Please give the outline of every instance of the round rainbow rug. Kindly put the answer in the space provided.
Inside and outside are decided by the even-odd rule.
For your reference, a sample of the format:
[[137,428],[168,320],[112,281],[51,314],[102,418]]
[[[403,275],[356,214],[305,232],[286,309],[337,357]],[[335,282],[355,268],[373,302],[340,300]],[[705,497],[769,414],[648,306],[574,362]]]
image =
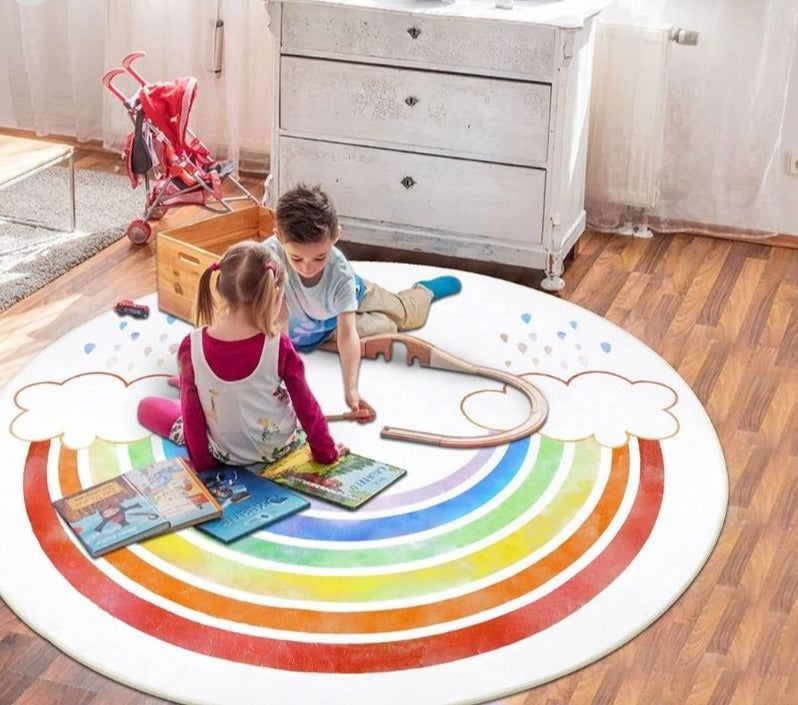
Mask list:
[[[175,395],[165,378],[176,372],[175,351],[189,326],[159,312],[155,295],[142,299],[153,311],[143,322],[108,312],[77,328],[41,353],[0,391],[0,423],[4,452],[0,501],[0,594],[21,619],[65,652],[112,679],[176,702],[216,704],[265,700],[274,703],[477,703],[538,685],[590,663],[629,640],[659,616],[693,580],[715,544],[726,510],[727,479],[722,452],[708,417],[687,385],[663,360],[635,338],[590,312],[552,296],[475,274],[454,272],[463,281],[462,293],[434,303],[428,324],[416,334],[461,358],[528,376],[547,395],[551,414],[539,434],[505,446],[480,450],[443,449],[379,439],[381,425],[472,435],[516,424],[528,411],[521,395],[483,378],[407,366],[397,346],[393,362],[363,360],[360,392],[378,411],[377,424],[334,423],[333,434],[356,452],[405,467],[408,475],[354,513],[314,501],[309,510],[227,546],[189,528],[91,560],[51,507],[54,499],[132,468],[182,453],[182,449],[149,434],[135,422],[137,401],[145,395]],[[326,413],[345,411],[337,356],[318,351],[305,357],[308,378]],[[443,272],[432,267],[358,262],[357,271],[394,291]]]

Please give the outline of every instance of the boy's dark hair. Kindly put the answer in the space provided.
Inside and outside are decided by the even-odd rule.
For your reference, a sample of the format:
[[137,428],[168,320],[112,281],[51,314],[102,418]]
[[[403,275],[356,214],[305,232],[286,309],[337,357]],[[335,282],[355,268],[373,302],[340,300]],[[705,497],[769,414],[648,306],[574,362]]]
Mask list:
[[285,192],[278,200],[275,215],[277,230],[284,239],[301,244],[322,242],[325,238],[334,238],[338,230],[338,220],[335,208],[331,200],[319,185],[309,187],[304,184],[299,184]]

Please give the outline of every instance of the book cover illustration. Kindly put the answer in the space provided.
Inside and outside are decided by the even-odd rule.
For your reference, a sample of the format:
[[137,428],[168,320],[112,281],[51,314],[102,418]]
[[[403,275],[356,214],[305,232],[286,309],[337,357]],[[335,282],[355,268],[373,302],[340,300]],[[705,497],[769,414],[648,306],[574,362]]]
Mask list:
[[306,493],[349,509],[357,508],[406,474],[404,469],[350,452],[332,464],[324,465],[313,460],[310,449],[306,444],[264,468],[261,475],[300,492]]
[[225,542],[229,542],[309,507],[309,503],[306,499],[283,487],[240,466],[224,466],[217,468],[198,472],[198,477],[214,496],[224,511],[221,517],[197,525],[198,529]]
[[55,501],[54,506],[92,557],[98,557],[117,548],[153,535],[169,527],[169,522],[148,499],[140,494],[121,475]]
[[152,502],[169,521],[173,530],[178,529],[221,516],[222,512],[220,505],[206,487],[201,483],[193,470],[182,459],[176,458],[157,462],[149,466],[129,471],[124,475],[136,488]]

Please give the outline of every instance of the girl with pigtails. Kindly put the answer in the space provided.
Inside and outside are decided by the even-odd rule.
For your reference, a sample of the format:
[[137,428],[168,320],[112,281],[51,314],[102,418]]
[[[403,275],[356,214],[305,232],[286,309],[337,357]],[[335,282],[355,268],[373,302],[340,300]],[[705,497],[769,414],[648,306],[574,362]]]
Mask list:
[[[156,433],[186,447],[192,465],[199,470],[226,464],[236,465],[266,464],[275,461],[306,440],[316,461],[327,464],[334,461],[347,450],[333,441],[325,418],[305,379],[303,363],[287,335],[280,333],[278,321],[283,304],[285,273],[269,248],[259,242],[249,240],[232,245],[220,260],[206,269],[200,278],[196,306],[197,328],[184,338],[178,352],[180,400],[152,397],[143,398],[138,407],[139,422]],[[221,315],[215,310],[211,287],[214,272],[216,276],[216,290],[224,311]]]

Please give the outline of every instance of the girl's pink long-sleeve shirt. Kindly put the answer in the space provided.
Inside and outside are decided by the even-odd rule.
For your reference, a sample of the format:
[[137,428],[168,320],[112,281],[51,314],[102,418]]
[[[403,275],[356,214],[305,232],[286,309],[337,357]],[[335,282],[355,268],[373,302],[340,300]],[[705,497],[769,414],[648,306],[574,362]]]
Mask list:
[[[304,373],[304,364],[287,336],[281,334],[279,344],[278,373],[283,382],[291,400],[299,422],[306,433],[308,443],[315,461],[327,464],[337,459],[338,454],[323,413],[308,385]],[[181,343],[178,353],[178,361],[180,372],[180,394],[185,440],[190,460],[197,470],[219,466],[219,462],[209,451],[206,423],[196,387],[194,369],[191,357],[190,337],[186,336]],[[202,341],[204,355],[213,372],[222,380],[235,381],[249,376],[256,368],[261,356],[266,335],[261,334],[239,341],[227,341],[214,338],[203,328]]]

